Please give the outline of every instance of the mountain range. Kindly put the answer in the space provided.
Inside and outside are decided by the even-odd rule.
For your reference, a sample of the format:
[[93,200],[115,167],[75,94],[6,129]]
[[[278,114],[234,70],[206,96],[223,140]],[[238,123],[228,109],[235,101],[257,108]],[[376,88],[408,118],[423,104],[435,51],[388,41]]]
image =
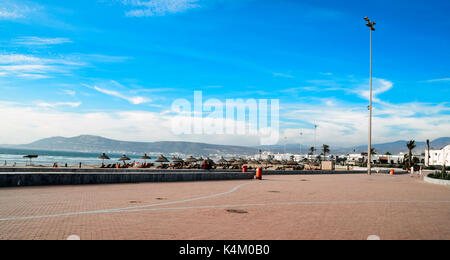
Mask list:
[[[274,153],[282,153],[285,151],[289,153],[298,154],[301,148],[303,153],[307,153],[310,146],[295,144],[268,146],[247,147],[243,146],[218,145],[202,143],[165,141],[167,142],[137,142],[121,141],[90,135],[83,135],[69,138],[63,137],[53,137],[42,139],[32,143],[23,145],[8,145],[9,148],[32,149],[55,151],[62,151],[100,153],[141,154],[173,154],[203,156],[228,156],[251,155],[257,154],[259,150],[266,151],[270,151]],[[388,152],[395,154],[408,151],[406,145],[407,141],[397,141],[395,142],[372,145],[378,154],[384,154]],[[363,145],[355,147],[330,147],[332,154],[362,153],[367,151],[367,145]],[[431,149],[440,149],[450,144],[450,137],[444,137],[431,141]],[[424,152],[426,148],[426,142],[416,142],[417,147],[415,148],[414,152],[419,154]],[[321,146],[317,145],[317,151],[321,152]]]

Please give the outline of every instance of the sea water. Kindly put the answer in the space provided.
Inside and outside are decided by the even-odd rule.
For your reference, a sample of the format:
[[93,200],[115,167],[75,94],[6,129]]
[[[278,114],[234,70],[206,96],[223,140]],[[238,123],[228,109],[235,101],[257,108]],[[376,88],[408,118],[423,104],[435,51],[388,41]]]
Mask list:
[[[101,164],[103,160],[96,158],[101,154],[95,153],[69,152],[63,151],[30,150],[28,149],[0,148],[0,167],[8,166],[13,166],[15,162],[16,166],[25,166],[30,165],[30,159],[23,157],[27,155],[38,155],[38,158],[33,158],[31,161],[32,165],[37,166],[51,166],[56,162],[60,167],[66,164],[69,166],[78,166],[80,162],[84,166],[96,166]],[[105,164],[117,163],[122,154],[107,154],[112,160],[105,160]],[[138,155],[128,155],[132,162],[134,161],[142,163],[144,160],[140,160]],[[154,160],[147,160],[148,163]],[[152,158],[156,158],[153,155]]]

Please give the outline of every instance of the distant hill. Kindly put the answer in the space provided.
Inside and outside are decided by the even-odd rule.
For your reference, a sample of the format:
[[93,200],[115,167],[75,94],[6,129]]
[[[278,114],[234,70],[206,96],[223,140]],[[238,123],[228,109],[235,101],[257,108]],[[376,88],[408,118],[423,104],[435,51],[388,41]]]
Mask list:
[[[378,154],[384,154],[388,152],[392,154],[397,154],[402,152],[407,154],[408,150],[405,144],[409,141],[404,140],[402,141],[398,141],[387,143],[378,144],[374,144],[373,146]],[[362,145],[354,147],[338,147],[330,146],[331,154],[346,154],[367,152],[369,146],[365,145]],[[289,153],[293,153],[298,154],[301,147],[302,153],[307,153],[312,145],[287,144],[286,147],[286,151]],[[434,149],[438,150],[450,144],[450,137],[443,137],[429,142],[432,150]],[[277,145],[273,146],[262,146],[256,148],[258,149],[269,150],[275,153],[284,153],[284,145]],[[416,147],[414,150],[415,153],[419,154],[423,153],[426,149],[426,142],[422,142],[416,141]],[[317,144],[317,152],[321,152],[322,144]]]
[[[401,152],[405,153],[409,152],[406,146],[407,140],[403,141],[398,141],[390,143],[378,144],[373,145],[373,146],[378,154],[384,154],[388,152],[392,154],[397,154]],[[431,150],[439,150],[446,146],[450,144],[450,137],[444,137],[431,141],[430,139],[430,144]],[[424,153],[427,147],[426,142],[422,142],[416,141],[416,148],[414,149],[414,153],[419,154]],[[360,146],[356,147],[356,152],[367,152],[367,146]]]
[[[40,140],[26,145],[8,146],[25,149],[33,149],[53,151],[65,151],[76,152],[122,154],[178,154],[198,156],[226,156],[253,155],[257,154],[259,149],[263,151],[270,151],[274,153],[284,153],[284,145],[249,147],[237,146],[217,145],[201,143],[185,142],[135,142],[121,141],[90,135],[84,135],[70,138],[60,137],[53,137]],[[406,146],[407,140],[388,143],[378,144],[373,145],[379,155],[388,152],[392,154],[404,153],[408,152]],[[336,155],[343,154],[367,152],[367,144],[355,147],[336,147],[330,146],[331,153]],[[296,154],[300,153],[300,146],[305,155],[311,145],[301,144],[286,144],[286,152]],[[440,149],[450,144],[450,137],[444,137],[431,141],[431,149]],[[424,152],[426,148],[426,142],[416,142],[417,146],[414,150],[415,154],[420,154]],[[321,145],[317,145],[318,152],[321,152]]]
[[233,155],[238,154],[247,155],[256,153],[254,148],[235,146],[214,145],[210,144],[186,142],[133,142],[113,140],[97,136],[85,135],[70,138],[60,137],[53,137],[39,140],[30,144],[15,146],[21,148],[57,151],[95,152],[100,153],[104,152],[109,153],[140,154],[149,153],[172,154],[176,153],[180,154],[200,156],[206,156],[220,154],[228,154]]

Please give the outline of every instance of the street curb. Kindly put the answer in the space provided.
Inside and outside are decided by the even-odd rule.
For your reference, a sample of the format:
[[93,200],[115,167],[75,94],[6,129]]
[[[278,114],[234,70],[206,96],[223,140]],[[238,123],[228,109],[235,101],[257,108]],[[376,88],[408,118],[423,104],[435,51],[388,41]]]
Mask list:
[[448,186],[450,186],[450,182],[449,180],[433,179],[435,178],[426,177],[425,175],[424,180],[425,182],[433,184]]

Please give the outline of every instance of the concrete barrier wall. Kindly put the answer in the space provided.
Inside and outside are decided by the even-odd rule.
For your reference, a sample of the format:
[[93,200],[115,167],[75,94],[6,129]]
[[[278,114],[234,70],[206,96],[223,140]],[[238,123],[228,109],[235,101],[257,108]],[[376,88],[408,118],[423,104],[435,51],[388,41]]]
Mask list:
[[[12,167],[8,167],[4,168],[0,168],[0,173],[4,172],[5,173],[38,173],[42,172],[51,173],[100,173],[98,172],[105,173],[166,173],[177,172],[190,173],[201,172],[204,170],[194,169],[171,170],[169,169],[165,170],[157,169],[141,169],[137,168],[119,169],[115,169],[97,168],[95,169],[89,168],[40,168],[38,167],[34,168]],[[218,170],[216,171],[229,172],[242,172],[242,170]]]
[[133,183],[156,182],[178,182],[201,181],[230,180],[253,179],[254,177],[253,173],[223,172],[193,172],[171,173],[167,172],[161,173],[92,173],[43,173],[4,173],[0,174],[0,187],[36,186],[59,185],[74,185],[97,184]]
[[[254,170],[247,173],[243,173],[237,170],[218,170],[214,171],[192,170],[154,170],[144,169],[140,170],[132,169],[67,169],[61,168],[57,169],[49,168],[0,168],[0,187],[35,186],[58,185],[108,184],[121,183],[163,182],[213,181],[220,180],[230,180],[253,179],[255,174]],[[334,175],[339,174],[366,174],[366,171],[268,171],[263,171],[263,175],[319,175],[330,174]],[[388,170],[379,172],[383,174],[389,174]]]
[[436,179],[425,176],[424,179],[424,181],[432,184],[442,185],[446,186],[450,186],[450,181],[448,180]]

